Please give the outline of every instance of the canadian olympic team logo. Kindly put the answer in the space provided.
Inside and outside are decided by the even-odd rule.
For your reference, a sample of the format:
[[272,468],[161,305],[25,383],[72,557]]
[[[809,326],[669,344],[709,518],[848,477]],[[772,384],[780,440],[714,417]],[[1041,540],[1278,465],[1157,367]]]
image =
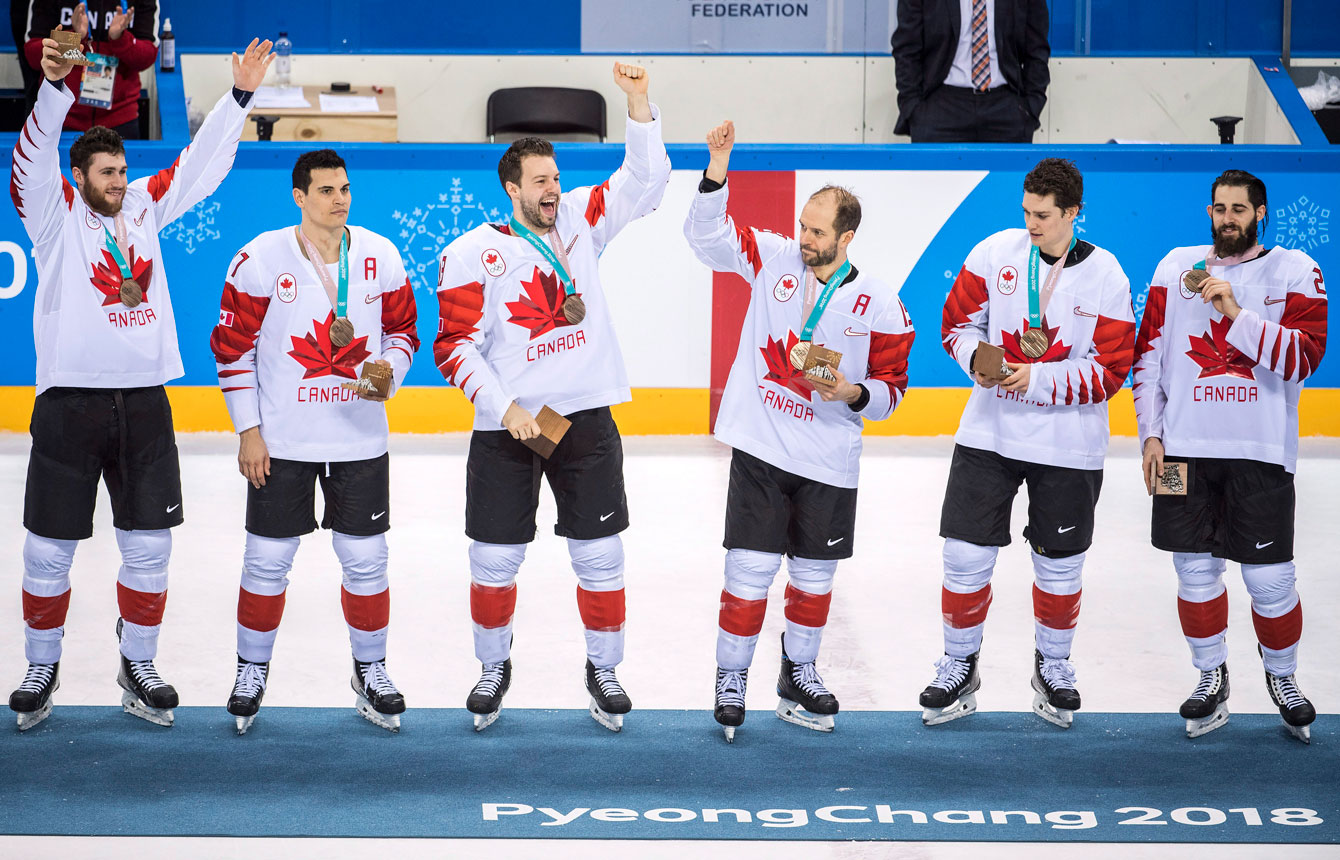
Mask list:
[[101,223],[97,220],[91,212],[86,212],[86,225],[93,230],[100,230],[102,227]]
[[787,274],[781,277],[775,286],[774,291],[774,296],[777,301],[782,302],[788,301],[796,291],[799,285],[799,280],[795,275]]
[[489,275],[493,277],[499,277],[505,273],[506,269],[506,264],[500,253],[495,249],[487,249],[481,255],[481,261]]
[[1186,285],[1185,280],[1186,275],[1189,274],[1189,270],[1184,270],[1178,277],[1179,291],[1183,298],[1189,300],[1195,298],[1197,294],[1193,293]]
[[1005,266],[998,272],[997,287],[998,291],[1003,295],[1012,295],[1017,287],[1018,273],[1016,268],[1012,266]]
[[292,274],[288,273],[283,273],[276,280],[276,294],[281,301],[288,303],[294,302],[297,296],[296,280]]

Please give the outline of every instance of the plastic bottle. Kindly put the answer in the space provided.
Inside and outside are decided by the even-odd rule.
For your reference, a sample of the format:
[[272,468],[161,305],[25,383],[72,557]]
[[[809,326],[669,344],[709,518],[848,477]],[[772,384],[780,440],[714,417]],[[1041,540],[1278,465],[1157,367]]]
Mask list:
[[276,78],[276,86],[281,87],[289,87],[291,83],[292,57],[292,43],[286,31],[281,31],[277,40],[274,45],[274,52],[276,56],[274,65]]
[[172,31],[170,18],[165,18],[159,46],[160,71],[166,73],[172,73],[176,71],[175,43],[175,36]]

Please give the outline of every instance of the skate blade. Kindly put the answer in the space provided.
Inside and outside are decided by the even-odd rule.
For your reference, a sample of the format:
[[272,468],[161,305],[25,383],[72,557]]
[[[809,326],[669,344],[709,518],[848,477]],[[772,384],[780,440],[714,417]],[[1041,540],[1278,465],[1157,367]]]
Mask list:
[[940,725],[975,713],[977,709],[975,694],[970,693],[962,696],[955,702],[942,709],[924,708],[922,717],[923,725],[929,727]]
[[1069,729],[1073,721],[1073,711],[1057,709],[1050,705],[1044,695],[1040,693],[1035,696],[1033,704],[1033,712],[1046,721],[1063,729]]
[[1296,738],[1306,744],[1310,744],[1310,726],[1294,726],[1284,723],[1286,729]]
[[781,699],[776,709],[777,716],[784,721],[817,731],[830,732],[834,731],[835,721],[833,715],[814,715],[804,710],[798,703],[785,699]]
[[732,726],[722,726],[725,739],[728,744],[733,744],[736,727]]
[[18,731],[22,732],[32,728],[40,723],[48,717],[52,711],[52,703],[49,699],[46,704],[32,712],[20,713],[17,714],[17,723]]
[[1220,704],[1212,714],[1207,717],[1199,719],[1186,719],[1186,731],[1188,738],[1195,738],[1200,737],[1221,727],[1227,723],[1229,718],[1229,713],[1225,704]]
[[240,736],[245,735],[253,723],[256,715],[235,717],[237,733]]
[[174,714],[172,709],[158,709],[147,706],[137,696],[127,691],[123,691],[122,701],[123,711],[128,714],[158,725],[170,728],[174,722]]
[[474,731],[481,732],[497,721],[500,715],[500,709],[487,714],[473,714],[474,724]]
[[592,718],[603,726],[612,731],[617,733],[621,731],[623,723],[623,715],[619,714],[609,714],[599,708],[594,699],[592,699],[589,705],[589,712]]
[[375,710],[369,701],[359,697],[355,705],[357,712],[365,719],[372,723],[393,733],[398,733],[400,729],[400,714],[383,714]]

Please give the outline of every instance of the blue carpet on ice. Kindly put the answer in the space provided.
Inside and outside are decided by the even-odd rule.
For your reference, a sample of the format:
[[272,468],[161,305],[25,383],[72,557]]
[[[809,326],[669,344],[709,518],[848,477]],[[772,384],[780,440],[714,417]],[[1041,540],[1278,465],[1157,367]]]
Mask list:
[[1192,742],[1175,715],[1079,713],[1073,729],[1063,732],[1026,713],[983,713],[928,731],[911,712],[843,712],[832,736],[781,723],[769,712],[752,712],[730,747],[706,711],[634,711],[620,736],[602,729],[582,711],[509,710],[486,732],[476,735],[464,710],[410,710],[398,736],[376,728],[347,709],[264,708],[249,734],[239,738],[223,708],[180,708],[174,728],[161,729],[107,707],[58,706],[50,719],[26,734],[0,728],[0,834],[313,836],[318,837],[556,837],[561,838],[1247,842],[1340,842],[1340,716],[1324,715],[1315,723],[1310,747],[1291,739],[1273,715],[1234,715],[1226,727]]

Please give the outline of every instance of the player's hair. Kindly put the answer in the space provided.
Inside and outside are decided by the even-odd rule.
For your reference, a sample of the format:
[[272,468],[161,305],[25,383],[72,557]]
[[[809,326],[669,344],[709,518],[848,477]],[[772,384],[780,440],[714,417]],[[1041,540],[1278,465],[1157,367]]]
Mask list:
[[498,163],[498,174],[505,191],[508,182],[520,185],[522,173],[522,160],[528,156],[554,157],[553,145],[547,140],[536,137],[523,137],[513,142],[505,152]]
[[1059,158],[1044,158],[1025,176],[1022,190],[1043,197],[1052,195],[1056,205],[1063,211],[1074,207],[1081,211],[1083,207],[1083,179],[1081,173],[1073,161]]
[[93,126],[85,132],[71,145],[69,153],[70,166],[86,173],[95,154],[106,153],[113,155],[125,155],[124,141],[118,133],[111,129],[101,126]]
[[300,155],[295,164],[292,173],[292,182],[294,190],[299,190],[305,193],[309,190],[312,179],[311,175],[313,170],[320,169],[343,169],[347,172],[346,162],[332,149],[322,149],[307,152]]
[[1213,204],[1215,195],[1219,186],[1236,187],[1241,187],[1246,189],[1249,201],[1254,209],[1265,206],[1267,210],[1266,217],[1262,219],[1262,227],[1268,222],[1269,212],[1265,182],[1245,170],[1231,169],[1223,172],[1213,181],[1211,191],[1211,204]]
[[861,219],[861,207],[859,199],[855,194],[845,187],[830,184],[822,187],[813,193],[808,199],[812,200],[824,194],[832,194],[836,207],[836,213],[833,224],[835,235],[840,236],[849,231],[855,231],[859,226]]

